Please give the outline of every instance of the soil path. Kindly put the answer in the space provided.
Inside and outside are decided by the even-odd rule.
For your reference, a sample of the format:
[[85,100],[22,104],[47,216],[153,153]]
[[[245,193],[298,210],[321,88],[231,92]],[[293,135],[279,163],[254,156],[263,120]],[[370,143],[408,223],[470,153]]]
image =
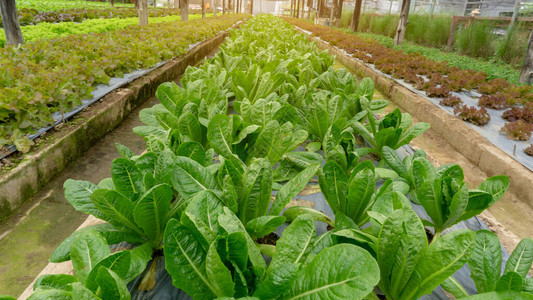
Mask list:
[[143,124],[139,120],[138,114],[140,110],[154,105],[159,102],[155,97],[147,101],[133,112],[114,130],[107,135],[68,167],[62,173],[16,211],[7,221],[0,225],[0,295],[4,294],[18,296],[26,288],[48,263],[48,259],[53,250],[81,224],[86,220],[86,215],[75,210],[66,200],[63,193],[63,183],[69,178],[89,181],[96,183],[105,178],[110,176],[111,161],[119,156],[114,143],[123,144],[138,154],[142,153],[145,149],[145,144],[142,138],[133,133],[132,128]]

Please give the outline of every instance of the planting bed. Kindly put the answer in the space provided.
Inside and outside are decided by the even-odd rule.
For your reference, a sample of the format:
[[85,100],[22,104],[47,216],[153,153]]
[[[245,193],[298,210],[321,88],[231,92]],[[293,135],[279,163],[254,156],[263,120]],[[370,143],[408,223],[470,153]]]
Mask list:
[[[85,20],[94,19],[128,18],[139,16],[136,8],[109,8],[109,7],[97,9],[91,8],[84,8],[62,9],[54,11],[44,11],[34,8],[27,8],[23,7],[17,10],[20,26],[33,25],[41,23],[77,22],[81,22]],[[180,14],[180,9],[170,9],[149,9],[149,17],[161,17]],[[0,19],[0,27],[3,27],[2,21]]]
[[51,262],[72,261],[74,275],[43,275],[34,285],[33,299],[56,297],[94,299],[164,298],[223,299],[376,299],[384,296],[388,299],[416,299],[425,295],[435,298],[445,297],[441,287],[459,298],[478,292],[478,299],[497,298],[533,299],[533,282],[527,275],[533,261],[533,240],[525,238],[510,255],[502,250],[497,236],[486,229],[476,216],[501,198],[510,184],[506,176],[489,177],[475,189],[467,188],[461,166],[451,164],[434,168],[423,150],[413,151],[406,145],[429,128],[427,123],[412,124],[411,116],[396,110],[377,120],[373,114],[389,104],[383,100],[373,100],[374,84],[368,77],[359,81],[345,69],[333,70],[333,58],[310,43],[290,25],[271,15],[261,15],[250,20],[238,30],[233,31],[216,56],[198,68],[188,67],[179,86],[173,83],[163,83],[155,93],[161,103],[142,111],[139,118],[146,124],[133,130],[146,140],[147,151],[139,156],[120,144],[116,147],[122,155],[111,164],[111,176],[97,184],[69,179],[64,184],[66,199],[77,209],[108,222],[81,229],[65,240],[52,254]]
[[[43,138],[37,140],[38,146],[34,147],[33,151],[27,154],[15,153],[7,159],[8,163],[2,166],[0,182],[0,221],[7,217],[25,201],[66,167],[71,162],[107,133],[112,130],[138,105],[154,94],[158,85],[182,74],[187,66],[195,64],[220,44],[228,33],[226,30],[193,48],[186,55],[173,59],[147,74],[133,81],[124,88],[118,88],[75,117],[74,121],[61,125],[60,129],[48,134]],[[126,79],[131,79],[135,75],[146,72],[141,70],[134,74],[130,74]],[[112,82],[126,83],[125,79],[114,78]],[[112,90],[107,86],[100,86],[108,92]]]
[[[130,17],[132,18],[94,19],[86,20],[80,23],[68,21],[66,21],[59,23],[44,23],[33,25],[21,26],[21,31],[24,37],[25,43],[35,42],[41,40],[47,40],[59,38],[62,38],[73,35],[92,34],[97,33],[108,32],[127,28],[128,27],[138,25],[138,17]],[[150,24],[180,21],[181,17],[178,15],[172,15],[168,16],[150,18]],[[4,31],[0,27],[0,47],[5,47],[6,40]],[[202,15],[196,14],[189,14],[189,20],[200,19]],[[208,13],[207,17],[212,16]]]
[[[429,101],[427,96],[403,86],[401,80],[389,78],[372,66],[365,63],[352,56],[345,51],[324,41],[317,37],[312,36],[308,39],[316,41],[321,49],[327,49],[334,54],[345,64],[361,76],[367,76],[375,80],[378,87],[383,94],[389,97],[404,110],[415,115],[418,119],[431,123],[434,131],[441,136],[457,151],[463,155],[488,175],[505,174],[511,178],[511,188],[515,196],[522,202],[533,208],[533,195],[529,190],[529,184],[533,179],[533,174],[531,170],[490,142],[486,138],[476,131],[471,130],[473,124],[462,122],[459,118],[446,113],[444,109],[435,109],[435,105]],[[503,136],[498,137],[505,140]]]
[[[533,94],[529,86],[516,86],[502,79],[487,80],[486,75],[482,72],[467,70],[446,66],[446,62],[435,62],[417,53],[406,54],[402,51],[391,49],[371,39],[359,37],[336,29],[315,25],[299,20],[288,20],[296,25],[340,50],[366,64],[379,73],[389,78],[393,78],[400,84],[425,97],[437,106],[442,108],[451,114],[457,114],[490,141],[530,170],[533,170],[533,158],[524,151],[533,141],[531,134],[533,130],[533,119],[529,117],[533,115]],[[507,122],[501,117],[504,113],[512,116],[508,120],[523,119],[523,125],[518,129],[511,130],[510,134],[505,135],[499,132]],[[461,107],[454,109],[461,104],[476,108],[465,114],[459,113]],[[443,98],[458,97],[459,103],[442,102]]]
[[56,112],[67,111],[81,104],[81,99],[89,99],[93,97],[91,93],[98,84],[108,84],[113,77],[121,77],[136,70],[150,68],[159,63],[184,54],[188,51],[190,45],[204,40],[230,27],[238,21],[248,17],[245,15],[230,15],[218,18],[205,20],[193,20],[186,22],[170,22],[139,27],[133,26],[125,29],[102,33],[72,36],[64,38],[36,42],[17,48],[12,47],[0,49],[0,64],[4,67],[0,77],[0,148],[13,143],[21,152],[27,152],[32,144],[25,135],[33,133],[40,127],[45,127],[54,122],[52,114]]

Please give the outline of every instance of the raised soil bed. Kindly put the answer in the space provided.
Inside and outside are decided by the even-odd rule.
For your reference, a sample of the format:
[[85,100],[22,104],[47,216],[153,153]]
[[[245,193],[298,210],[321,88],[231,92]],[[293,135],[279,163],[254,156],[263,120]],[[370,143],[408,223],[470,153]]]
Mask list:
[[114,128],[135,108],[151,97],[161,83],[173,80],[183,73],[188,66],[196,64],[223,42],[229,34],[228,29],[192,48],[186,55],[174,59],[160,66],[122,88],[116,89],[91,106],[89,110],[84,111],[58,130],[54,130],[48,134],[44,145],[23,156],[22,160],[13,168],[8,170],[0,170],[0,221],[4,220],[25,201],[31,197],[68,165]]

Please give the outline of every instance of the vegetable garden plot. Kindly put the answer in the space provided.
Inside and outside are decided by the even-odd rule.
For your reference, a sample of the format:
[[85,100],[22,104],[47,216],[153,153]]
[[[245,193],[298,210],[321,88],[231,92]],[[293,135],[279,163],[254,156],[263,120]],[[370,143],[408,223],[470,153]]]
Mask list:
[[[148,152],[138,156],[119,144],[118,149],[122,156],[112,163],[111,176],[97,184],[69,179],[65,184],[65,196],[75,208],[109,222],[80,230],[64,241],[52,254],[52,262],[72,260],[76,276],[51,275],[37,281],[34,298],[56,295],[74,298],[128,299],[127,283],[142,274],[133,288],[138,291],[153,288],[157,268],[146,264],[153,257],[163,260],[174,286],[194,299],[232,298],[273,299],[361,299],[375,296],[375,287],[389,299],[415,299],[431,293],[441,284],[457,296],[465,291],[451,276],[468,262],[476,287],[483,297],[531,297],[531,280],[525,277],[533,260],[533,241],[525,238],[507,261],[504,275],[500,277],[501,249],[496,236],[488,231],[476,232],[466,229],[446,231],[462,221],[470,220],[500,198],[510,183],[505,176],[490,177],[476,189],[466,187],[462,170],[458,165],[432,166],[421,149],[402,159],[396,150],[427,130],[427,123],[412,124],[410,116],[396,110],[377,121],[372,113],[387,105],[386,101],[372,100],[373,84],[368,78],[358,82],[345,70],[333,70],[333,57],[319,51],[288,24],[273,16],[264,15],[253,18],[227,39],[216,56],[199,68],[188,68],[181,81],[182,87],[170,82],[160,86],[156,94],[161,103],[141,112],[140,116],[145,125],[133,130],[145,138]],[[314,207],[298,206],[288,207],[294,197],[307,187],[317,172],[320,194],[311,193],[309,200],[321,198]],[[135,249],[109,253],[108,245],[123,242],[137,245]],[[430,218],[420,219],[406,195],[420,204],[416,211],[425,211]],[[228,114],[228,103],[231,99],[237,114]],[[429,239],[424,227],[435,230],[435,236]],[[316,221],[329,224],[332,230],[326,231]],[[277,230],[281,235],[278,239],[270,234]],[[278,228],[290,223],[281,233]],[[264,255],[271,257],[269,265]]]
[[[33,25],[45,22],[48,23],[71,22],[81,22],[85,20],[94,19],[128,18],[139,16],[136,8],[113,8],[103,7],[99,9],[83,8],[62,9],[54,11],[45,11],[32,8],[27,8],[23,7],[17,10],[20,26]],[[175,15],[179,15],[179,9],[167,8],[161,8],[157,9],[149,9],[149,18]],[[0,27],[3,27],[2,21],[0,19]],[[16,3],[20,6],[20,2]]]
[[[372,40],[360,38],[342,31],[295,20],[288,20],[292,23],[297,25],[308,34],[318,38],[350,56],[364,63],[383,76],[393,79],[401,85],[424,97],[435,105],[451,114],[455,114],[469,122],[469,126],[480,133],[492,143],[529,169],[533,171],[533,159],[523,151],[533,142],[531,135],[533,131],[533,107],[530,87],[513,85],[502,79],[487,80],[482,72],[460,70],[456,68],[447,67],[445,63],[436,63],[420,55],[412,54],[407,55],[401,51],[388,48]],[[470,107],[469,111],[459,112],[464,104]],[[508,130],[507,134],[500,133],[500,130]],[[508,121],[513,123],[507,123],[502,116]],[[460,104],[459,108],[453,107]]]
[[[32,144],[26,135],[35,133],[39,127],[45,128],[57,121],[51,114],[62,111],[68,111],[83,103],[80,99],[90,99],[99,95],[100,90],[94,95],[90,94],[98,84],[108,84],[112,78],[119,78],[136,70],[150,68],[161,62],[186,53],[191,45],[208,38],[244,19],[247,15],[233,15],[207,20],[194,20],[181,23],[179,27],[174,23],[165,23],[146,26],[142,28],[136,26],[121,30],[105,33],[75,36],[61,39],[37,42],[16,49],[11,47],[0,50],[0,63],[4,68],[0,75],[0,148],[13,143],[21,152],[27,152]],[[146,39],[153,39],[158,42],[146,43]]]

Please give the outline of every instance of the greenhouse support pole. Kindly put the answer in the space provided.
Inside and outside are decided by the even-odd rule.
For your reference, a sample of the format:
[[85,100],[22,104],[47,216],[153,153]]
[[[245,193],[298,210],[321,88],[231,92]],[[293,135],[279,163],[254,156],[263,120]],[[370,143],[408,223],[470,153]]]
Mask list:
[[409,0],[403,0],[402,3],[401,11],[399,20],[398,25],[394,39],[394,46],[399,45],[403,42],[405,34],[405,31],[408,23],[408,19],[411,1]]
[[15,0],[0,0],[0,11],[3,22],[4,30],[5,30],[6,42],[9,46],[10,45],[24,44],[24,39],[21,30],[19,21],[17,15],[16,3]]
[[250,14],[254,15],[253,14],[254,4],[254,0],[250,0]]
[[183,21],[187,21],[188,19],[188,0],[179,0],[181,11],[181,20]]
[[302,0],[297,0],[296,3],[296,18],[299,18],[300,8],[300,1]]
[[336,17],[335,24],[336,27],[340,27],[341,23],[342,12],[343,4],[343,0],[338,0],[338,3],[336,11],[337,15]]
[[226,9],[226,0],[222,0],[222,15],[225,15]]
[[313,5],[313,0],[308,0],[307,5],[307,19],[310,20],[311,16],[311,12]]
[[332,0],[331,3],[331,8],[329,24],[330,27],[333,27],[333,24],[335,19],[336,13],[335,15],[336,5],[337,4],[336,0]]
[[514,8],[512,16],[509,27],[510,30],[514,25],[514,24],[516,21],[520,10],[521,4],[521,0],[515,0]]
[[454,47],[453,46],[454,36],[458,21],[458,17],[457,19],[454,15],[453,19],[447,44],[447,49],[450,50]]
[[390,15],[392,11],[393,1],[394,0],[390,0],[389,12],[387,13]]
[[206,5],[205,0],[201,0],[201,4],[202,8],[201,12],[202,14],[202,19],[205,19],[206,9]]
[[217,17],[217,11],[216,4],[217,4],[216,0],[212,0],[213,12],[213,16],[216,17]]
[[351,29],[354,33],[355,32],[358,30],[358,26],[360,18],[361,10],[362,0],[355,0],[355,5],[354,12],[352,16],[351,25]]
[[434,14],[434,10],[436,5],[436,0],[432,0],[431,2],[430,11],[430,17],[432,18]]
[[529,39],[527,51],[523,67],[522,66],[521,72],[519,78],[519,82],[522,83],[527,83],[525,84],[531,85],[531,84],[533,80],[533,30],[530,34]]
[[139,3],[139,8],[138,12],[139,20],[139,26],[143,26],[148,25],[148,0],[137,0]]

